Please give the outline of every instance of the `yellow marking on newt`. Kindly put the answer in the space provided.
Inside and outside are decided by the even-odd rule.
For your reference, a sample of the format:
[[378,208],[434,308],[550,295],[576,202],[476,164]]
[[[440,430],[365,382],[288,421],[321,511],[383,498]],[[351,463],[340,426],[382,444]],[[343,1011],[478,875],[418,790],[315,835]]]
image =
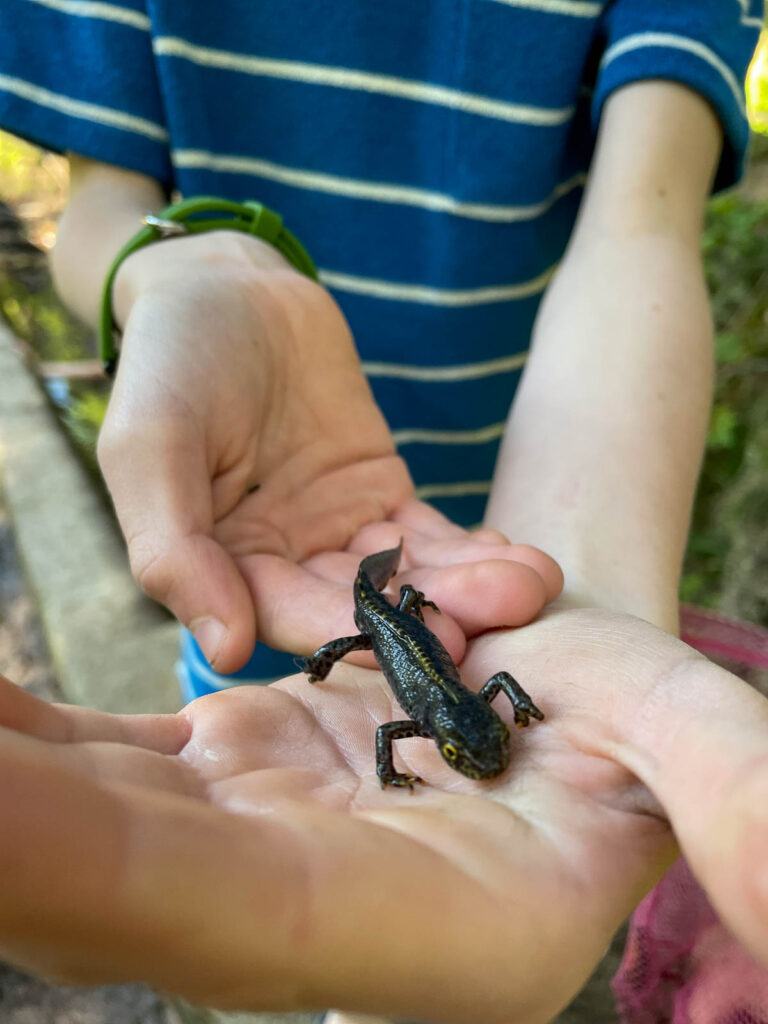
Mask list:
[[[455,704],[461,703],[459,697],[442,674],[438,672],[428,654],[409,634],[398,629],[396,624],[390,621],[373,602],[361,588],[360,603],[371,611],[401,643],[405,644],[415,655],[419,665],[423,672],[450,697]],[[388,602],[386,597],[372,585],[371,581],[366,576],[365,581],[370,586],[373,593],[382,597],[393,610],[398,610]],[[358,577],[358,582],[363,583],[362,572]]]

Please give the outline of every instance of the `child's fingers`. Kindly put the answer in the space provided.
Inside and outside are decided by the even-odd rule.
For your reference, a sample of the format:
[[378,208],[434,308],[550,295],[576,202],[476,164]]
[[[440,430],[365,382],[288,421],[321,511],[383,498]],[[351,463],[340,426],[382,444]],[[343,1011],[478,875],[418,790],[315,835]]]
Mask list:
[[161,754],[172,755],[179,753],[189,739],[191,726],[183,715],[160,714],[115,715],[88,708],[71,706],[57,706],[66,727],[65,741],[71,743],[83,743],[102,742],[138,747]]
[[121,784],[140,786],[152,791],[162,791],[203,799],[207,788],[201,777],[180,758],[128,743],[102,740],[72,743],[49,742],[27,734],[0,728],[0,760],[13,771],[48,768],[58,772],[72,772],[106,786]]
[[[198,435],[198,425],[183,418],[153,421],[151,408],[144,425],[124,427],[118,414],[104,425],[99,446],[100,463],[125,537],[134,576],[148,594],[168,608],[191,631],[216,671],[233,671],[242,666],[254,649],[254,619],[247,588],[231,556],[213,537],[212,485],[204,447]],[[136,409],[135,421],[141,424],[139,413]]]
[[62,743],[66,738],[66,725],[56,706],[34,696],[13,683],[0,674],[0,726],[43,739]]
[[489,527],[468,531],[457,526],[436,510],[419,501],[409,501],[389,521],[371,524],[358,531],[347,549],[360,557],[375,551],[397,546],[401,538],[405,541],[402,568],[441,567],[498,559],[521,563],[533,569],[541,578],[544,584],[547,602],[554,600],[563,588],[563,574],[559,564],[545,552],[531,545],[513,543],[500,531]]
[[[466,636],[471,638],[489,630],[525,625],[533,620],[549,600],[546,586],[540,575],[527,564],[501,559],[462,562],[438,568],[414,569],[402,574],[402,581],[406,580],[436,603],[441,613],[449,615],[458,623]],[[434,630],[438,621],[437,616],[430,616],[429,625]],[[399,575],[393,582],[396,587],[401,581]]]
[[462,541],[452,540],[431,542],[416,550],[420,564],[439,567],[457,566],[461,563],[472,563],[504,561],[531,569],[539,576],[544,586],[546,603],[553,600],[561,593],[563,585],[563,573],[558,563],[543,551],[528,544],[513,544],[501,535],[502,542],[492,539],[496,531],[482,531],[479,541],[474,533],[465,534]]
[[682,662],[653,692],[647,706],[626,723],[632,767],[665,806],[681,846],[692,869],[726,923],[760,963],[768,966],[768,700],[731,674],[699,657]]
[[[273,555],[254,555],[240,559],[242,570],[250,586],[257,617],[259,637],[278,649],[289,650],[297,654],[309,654],[331,639],[360,633],[353,619],[354,608],[352,587],[353,577],[341,584],[320,577],[303,566]],[[459,660],[463,657],[466,641],[463,632],[448,614],[439,617],[428,610],[430,628],[436,631],[454,659]],[[375,663],[370,653],[350,656],[355,663],[373,667]],[[322,567],[324,555],[311,560],[314,567]]]
[[175,754],[186,744],[191,727],[184,717],[175,715],[114,715],[88,708],[51,704],[32,695],[0,675],[0,727],[53,743],[78,743],[90,741],[101,741],[137,746],[165,754]]

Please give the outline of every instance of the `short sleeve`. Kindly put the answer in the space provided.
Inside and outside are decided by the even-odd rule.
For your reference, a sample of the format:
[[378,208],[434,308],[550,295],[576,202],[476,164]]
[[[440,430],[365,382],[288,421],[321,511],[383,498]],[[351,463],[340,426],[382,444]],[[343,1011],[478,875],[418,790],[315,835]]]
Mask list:
[[745,76],[763,24],[763,0],[615,0],[607,8],[604,18],[605,46],[599,68],[593,102],[593,121],[598,124],[604,102],[612,92],[628,84],[646,79],[667,79],[686,85],[707,99],[720,119],[724,135],[723,151],[715,182],[715,190],[732,186],[742,175],[749,138],[745,101]]
[[0,7],[0,127],[52,150],[69,151],[150,175],[168,186],[172,177],[167,133],[153,55],[150,23],[142,0],[65,0],[2,0]]

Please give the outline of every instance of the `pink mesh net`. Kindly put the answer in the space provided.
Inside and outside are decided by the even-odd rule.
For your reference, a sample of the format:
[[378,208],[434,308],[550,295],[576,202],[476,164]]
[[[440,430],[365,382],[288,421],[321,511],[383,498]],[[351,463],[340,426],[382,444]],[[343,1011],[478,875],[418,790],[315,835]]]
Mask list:
[[[682,857],[640,904],[631,918],[626,949],[612,986],[622,1024],[768,1024],[768,973],[757,965],[721,923]],[[768,694],[768,630],[699,609],[683,607],[681,637],[692,646]]]

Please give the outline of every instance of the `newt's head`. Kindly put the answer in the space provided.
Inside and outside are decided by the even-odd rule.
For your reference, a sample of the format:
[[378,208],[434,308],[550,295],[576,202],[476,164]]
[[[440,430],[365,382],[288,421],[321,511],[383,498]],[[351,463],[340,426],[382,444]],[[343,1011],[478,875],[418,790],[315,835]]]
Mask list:
[[455,770],[472,779],[488,779],[496,777],[507,768],[510,758],[510,730],[494,710],[483,700],[479,699],[460,703],[458,707],[450,708],[450,714],[438,715],[434,721],[435,741],[444,760]]

